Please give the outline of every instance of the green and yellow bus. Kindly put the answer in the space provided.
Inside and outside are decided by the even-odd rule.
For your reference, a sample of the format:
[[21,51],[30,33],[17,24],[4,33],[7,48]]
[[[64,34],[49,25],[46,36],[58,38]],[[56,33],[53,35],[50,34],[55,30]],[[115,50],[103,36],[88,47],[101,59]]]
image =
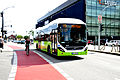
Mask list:
[[46,52],[49,54],[52,54],[58,56],[66,56],[83,55],[87,55],[88,50],[87,43],[87,31],[86,24],[82,21],[78,19],[70,18],[59,18],[55,20],[42,27],[37,28],[35,32],[35,38],[37,43],[36,44],[36,48]]

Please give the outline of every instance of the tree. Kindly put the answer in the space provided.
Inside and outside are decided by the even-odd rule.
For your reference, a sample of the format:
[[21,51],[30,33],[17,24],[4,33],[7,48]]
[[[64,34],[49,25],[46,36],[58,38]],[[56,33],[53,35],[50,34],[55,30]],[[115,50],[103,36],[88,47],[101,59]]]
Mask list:
[[20,40],[24,37],[22,35],[18,35],[17,38],[17,39],[21,39]]
[[26,35],[25,37],[24,35],[24,39],[26,39],[30,37]]

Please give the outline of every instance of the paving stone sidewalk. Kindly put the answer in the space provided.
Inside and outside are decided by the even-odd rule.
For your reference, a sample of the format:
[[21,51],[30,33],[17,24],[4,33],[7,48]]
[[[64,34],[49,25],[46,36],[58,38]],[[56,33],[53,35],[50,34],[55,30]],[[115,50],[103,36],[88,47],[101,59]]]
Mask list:
[[98,50],[98,46],[96,45],[88,45],[88,50],[91,51],[99,52],[104,53],[116,54],[120,55],[119,48],[119,46],[108,46],[102,45],[100,46],[100,50]]
[[1,52],[0,53],[0,80],[8,80],[9,74],[11,71],[13,59],[13,50],[7,46],[6,42],[4,45],[4,49],[0,49],[1,50],[3,51]]

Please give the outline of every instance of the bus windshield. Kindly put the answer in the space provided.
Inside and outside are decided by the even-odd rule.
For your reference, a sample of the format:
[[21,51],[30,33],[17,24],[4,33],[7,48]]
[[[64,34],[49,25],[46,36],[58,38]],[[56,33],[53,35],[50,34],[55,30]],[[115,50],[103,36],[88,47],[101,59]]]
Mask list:
[[59,43],[63,44],[67,44],[68,45],[69,43],[69,46],[83,46],[81,45],[85,46],[86,44],[86,26],[83,24],[59,24],[58,27],[58,39]]

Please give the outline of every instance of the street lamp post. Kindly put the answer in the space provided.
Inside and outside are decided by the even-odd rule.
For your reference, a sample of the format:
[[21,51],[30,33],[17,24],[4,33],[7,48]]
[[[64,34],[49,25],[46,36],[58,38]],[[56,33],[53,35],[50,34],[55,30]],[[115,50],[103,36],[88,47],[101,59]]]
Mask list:
[[3,31],[4,27],[4,18],[3,11],[1,12],[2,22],[2,26],[1,30],[2,34],[2,39],[4,35]]
[[14,8],[14,6],[10,6],[12,7],[8,7],[4,9],[3,10],[1,13],[2,21],[2,26],[1,30],[2,34],[2,38],[4,38],[4,11],[7,10],[9,8]]
[[[99,25],[98,30],[98,50],[100,50],[100,42],[101,30],[102,25],[103,27],[102,23],[102,21]],[[102,11],[100,15],[102,16],[104,11],[105,11],[105,9],[112,6],[116,6],[116,4],[109,4],[103,9],[102,10]]]
[[[100,24],[99,22],[98,33],[98,50],[100,50],[100,42],[101,30],[102,20]],[[110,7],[111,6],[106,6],[102,11],[100,15],[102,17],[102,15],[106,8]],[[101,18],[101,19],[102,19],[103,18]]]

